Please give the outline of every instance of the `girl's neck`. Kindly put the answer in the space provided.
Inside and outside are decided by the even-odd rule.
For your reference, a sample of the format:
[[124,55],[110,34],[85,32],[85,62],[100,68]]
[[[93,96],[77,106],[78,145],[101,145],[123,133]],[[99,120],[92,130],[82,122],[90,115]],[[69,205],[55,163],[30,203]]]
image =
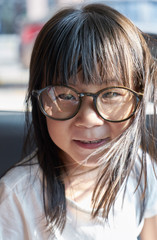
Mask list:
[[86,169],[87,170],[82,171],[82,167],[81,169],[74,170],[70,170],[68,174],[64,179],[65,185],[66,197],[84,206],[85,207],[87,203],[89,208],[89,204],[91,204],[93,191],[94,190],[98,175],[99,170],[98,168],[90,170],[90,171]]
[[97,181],[98,175],[99,177],[100,166],[82,165],[79,164],[68,156],[68,155],[61,151],[60,156],[65,164],[67,172],[63,177],[64,180],[66,197],[80,204],[84,207],[88,204],[88,208],[91,203],[92,199],[93,191],[95,187]]

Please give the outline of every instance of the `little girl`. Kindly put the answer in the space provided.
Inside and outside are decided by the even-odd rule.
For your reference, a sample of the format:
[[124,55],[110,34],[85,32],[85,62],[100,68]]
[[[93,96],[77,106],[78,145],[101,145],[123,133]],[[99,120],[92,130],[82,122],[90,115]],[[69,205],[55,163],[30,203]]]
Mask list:
[[30,78],[27,99],[27,114],[31,110],[32,118],[27,120],[28,132],[25,146],[25,150],[31,149],[32,153],[21,162],[12,168],[0,181],[0,240],[45,240],[49,239],[66,240],[137,240],[139,235],[141,240],[157,240],[157,204],[156,153],[154,127],[150,126],[149,133],[146,127],[146,111],[150,100],[154,106],[154,119],[155,121],[156,81],[157,74],[156,67],[156,61],[151,55],[148,47],[140,31],[125,17],[113,9],[105,5],[95,3],[80,7],[70,7],[57,12],[43,27],[36,40],[32,55],[30,67]]

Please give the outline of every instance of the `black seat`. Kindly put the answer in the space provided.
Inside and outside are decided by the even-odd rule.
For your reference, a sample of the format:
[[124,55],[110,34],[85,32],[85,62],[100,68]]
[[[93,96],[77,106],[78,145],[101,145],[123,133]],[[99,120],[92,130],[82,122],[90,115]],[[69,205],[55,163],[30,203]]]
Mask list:
[[24,136],[25,114],[24,112],[4,111],[0,111],[0,176],[15,163],[17,162],[21,159],[23,143],[24,141]]

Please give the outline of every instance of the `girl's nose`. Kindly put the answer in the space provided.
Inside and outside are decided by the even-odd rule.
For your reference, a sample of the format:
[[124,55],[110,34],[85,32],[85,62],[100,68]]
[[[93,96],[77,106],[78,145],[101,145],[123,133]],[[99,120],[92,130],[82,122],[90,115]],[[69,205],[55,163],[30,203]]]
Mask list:
[[81,127],[91,128],[96,126],[100,126],[104,124],[104,120],[100,117],[96,111],[96,110],[94,106],[93,99],[90,97],[85,97],[82,99],[82,103],[79,111],[75,117],[75,125]]

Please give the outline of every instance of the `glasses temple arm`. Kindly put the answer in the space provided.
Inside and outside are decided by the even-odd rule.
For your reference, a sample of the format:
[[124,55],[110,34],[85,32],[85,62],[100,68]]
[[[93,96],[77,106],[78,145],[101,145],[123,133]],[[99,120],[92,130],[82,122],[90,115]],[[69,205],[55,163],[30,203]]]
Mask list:
[[39,91],[38,90],[34,90],[33,89],[32,94],[34,97],[38,97],[39,95]]

